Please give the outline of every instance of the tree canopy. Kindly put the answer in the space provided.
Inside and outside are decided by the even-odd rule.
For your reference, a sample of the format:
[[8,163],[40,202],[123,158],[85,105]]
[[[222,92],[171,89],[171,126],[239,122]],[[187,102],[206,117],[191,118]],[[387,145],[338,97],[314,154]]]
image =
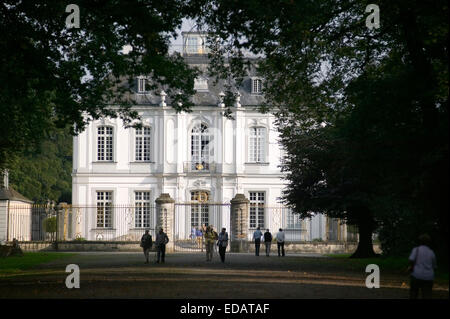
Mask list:
[[[262,56],[256,64],[261,76],[265,79],[263,90],[268,104],[262,109],[275,111],[282,143],[288,152],[282,169],[287,173],[289,185],[282,199],[299,213],[322,212],[341,217],[358,226],[360,231],[360,246],[357,251],[358,256],[372,255],[371,234],[376,225],[382,226],[387,252],[395,240],[387,234],[399,234],[415,220],[414,232],[408,231],[410,241],[422,231],[433,232],[448,248],[448,201],[445,194],[448,190],[448,5],[446,1],[379,1],[380,28],[368,28],[366,24],[368,1],[263,1],[257,0],[241,2],[216,0],[205,3],[200,19],[215,37],[213,55],[229,57],[227,61],[242,60],[242,52],[249,51]],[[240,73],[233,69],[238,63],[231,63],[227,67],[220,58],[215,58],[213,68],[223,70],[218,76],[240,78]],[[248,63],[243,63],[241,68],[249,68]]]
[[[138,116],[132,109],[133,102],[129,97],[131,82],[137,75],[151,75],[153,87],[165,85],[171,89],[166,93],[176,102],[183,102],[179,109],[189,109],[195,74],[195,70],[189,69],[180,56],[167,54],[170,36],[174,35],[177,28],[181,26],[182,18],[189,14],[190,9],[184,1],[178,0],[154,1],[150,0],[138,1],[81,0],[76,2],[80,12],[80,28],[66,26],[68,1],[51,2],[42,0],[32,1],[21,1],[11,0],[0,3],[0,100],[0,166],[7,166],[13,156],[30,147],[35,146],[55,127],[61,128],[70,125],[74,133],[82,131],[90,120],[106,116],[120,117],[127,123]],[[125,55],[122,48],[126,45],[131,46],[132,51]],[[111,103],[117,107],[111,108]]]
[[57,202],[64,202],[71,203],[72,193],[72,179],[71,175],[72,171],[72,151],[73,139],[71,134],[69,128],[55,130],[33,150],[25,151],[12,162],[9,174],[10,185],[16,190],[26,197],[38,203],[45,203],[49,200]]

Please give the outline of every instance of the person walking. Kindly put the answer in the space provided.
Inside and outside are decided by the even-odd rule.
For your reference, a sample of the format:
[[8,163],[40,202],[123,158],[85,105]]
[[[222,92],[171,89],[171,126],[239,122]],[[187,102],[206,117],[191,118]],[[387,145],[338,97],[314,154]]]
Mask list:
[[278,252],[278,256],[280,257],[280,248],[281,250],[281,256],[285,257],[285,251],[284,247],[285,239],[285,234],[281,228],[280,227],[279,231],[276,236]]
[[218,241],[219,253],[222,263],[226,262],[225,261],[225,254],[228,243],[228,233],[226,232],[226,228],[222,228],[221,232],[218,235]]
[[196,236],[197,244],[198,248],[202,249],[203,252],[202,240],[203,242],[203,235],[202,231],[200,227],[199,226],[196,230]]
[[162,262],[163,264],[165,261],[165,255],[166,245],[169,241],[167,234],[163,232],[163,228],[161,228],[156,236],[155,244],[157,249],[157,259],[156,263]]
[[255,243],[255,255],[258,256],[259,256],[259,252],[260,248],[261,238],[263,235],[261,231],[260,232],[260,227],[257,227],[257,228],[253,234],[253,239]]
[[153,244],[152,237],[149,233],[149,230],[145,230],[145,232],[141,239],[141,241],[140,245],[143,249],[144,255],[146,260],[145,263],[149,263],[149,253],[151,249]]
[[418,299],[419,290],[421,290],[422,299],[432,299],[432,290],[434,278],[434,271],[437,267],[435,254],[431,248],[431,239],[428,234],[424,234],[419,237],[419,246],[413,248],[409,258],[411,274],[410,283],[410,299]]
[[195,245],[196,243],[196,228],[194,227],[193,226],[191,230],[190,239],[191,239],[193,244]]
[[209,226],[207,226],[206,229],[204,236],[205,237],[206,253],[206,261],[212,261],[213,252],[214,248],[213,247],[215,243],[218,238],[217,233],[215,233],[213,229]]
[[272,235],[269,230],[268,228],[264,234],[264,240],[266,251],[266,255],[267,257],[270,256],[271,243],[273,238],[272,239]]

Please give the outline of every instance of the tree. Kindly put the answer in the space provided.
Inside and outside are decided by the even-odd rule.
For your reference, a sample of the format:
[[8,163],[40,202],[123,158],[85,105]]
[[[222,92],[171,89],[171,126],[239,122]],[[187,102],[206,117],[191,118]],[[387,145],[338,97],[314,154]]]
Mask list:
[[55,129],[48,138],[40,143],[35,150],[29,152],[25,151],[21,156],[11,163],[11,168],[9,176],[11,186],[21,194],[35,202],[41,203],[45,203],[49,200],[71,203],[71,195],[72,149],[73,139],[69,129]]
[[[366,26],[366,7],[369,1],[248,1],[242,2],[217,0],[205,2],[199,18],[214,35],[213,58],[217,75],[227,79],[233,74],[238,83],[243,69],[250,67],[247,63],[238,64],[244,50],[262,56],[255,64],[265,81],[264,91],[267,103],[263,110],[271,109],[279,120],[278,127],[288,154],[286,165],[290,186],[285,194],[286,203],[292,205],[299,213],[305,212],[308,200],[315,200],[316,191],[322,191],[319,203],[309,204],[323,212],[358,217],[360,238],[368,238],[362,225],[368,225],[368,233],[375,222],[382,226],[398,214],[415,206],[413,215],[402,214],[410,220],[420,216],[425,217],[427,224],[434,224],[440,239],[448,249],[448,202],[444,194],[448,189],[448,4],[440,0],[425,3],[418,1],[378,1],[382,23],[379,29],[371,29]],[[297,164],[313,155],[315,167],[306,167],[313,175],[297,170],[290,158]],[[374,252],[368,240],[366,244],[358,246],[357,256],[370,256]],[[307,140],[313,152],[296,153]],[[315,138],[326,133],[326,137],[317,144]],[[305,184],[305,173],[312,180]],[[327,186],[322,190],[320,182]],[[325,148],[318,152],[315,147]]]
[[[183,1],[175,0],[153,1],[130,1],[82,0],[77,2],[80,12],[80,28],[66,27],[66,19],[69,15],[65,10],[69,2],[27,1],[9,0],[0,4],[0,100],[0,167],[9,166],[14,155],[35,146],[56,127],[71,126],[73,133],[82,132],[90,120],[105,116],[120,117],[128,124],[139,116],[132,110],[133,100],[129,94],[135,77],[139,75],[150,75],[149,89],[155,89],[160,86],[168,87],[167,92],[179,110],[189,109],[196,71],[188,68],[180,56],[168,54],[169,40],[190,10]],[[123,52],[124,45],[129,45],[132,51],[127,54]],[[180,107],[177,102],[183,102]]]
[[43,222],[43,227],[45,232],[50,234],[50,239],[52,242],[55,238],[57,230],[57,217],[55,216],[51,217],[47,217]]

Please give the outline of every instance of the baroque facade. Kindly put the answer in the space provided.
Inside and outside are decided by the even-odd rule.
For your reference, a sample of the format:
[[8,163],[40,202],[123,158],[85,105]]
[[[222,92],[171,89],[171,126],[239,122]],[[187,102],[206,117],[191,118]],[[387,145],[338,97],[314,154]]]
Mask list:
[[[124,215],[106,209],[111,205],[126,205],[136,207],[150,207],[162,193],[167,193],[178,203],[228,203],[238,192],[250,200],[249,228],[270,228],[273,233],[280,227],[290,225],[271,219],[270,208],[280,207],[279,198],[286,183],[279,167],[282,154],[273,115],[260,113],[257,108],[263,101],[261,90],[264,83],[262,79],[249,75],[238,89],[239,95],[232,110],[234,119],[223,117],[223,87],[219,84],[214,86],[211,79],[204,75],[197,78],[195,82],[196,93],[192,98],[195,105],[191,113],[177,113],[166,99],[164,91],[150,92],[146,90],[146,76],[139,77],[134,88],[137,104],[135,108],[142,118],[143,129],[125,128],[121,120],[107,118],[91,122],[85,131],[74,138],[73,175],[73,195],[72,202],[74,206],[95,207],[81,216],[81,238],[96,239],[93,230],[100,229],[116,229]],[[200,69],[205,75],[208,61],[202,33],[182,33],[185,45],[183,55],[187,63]],[[294,227],[305,229],[309,239],[327,237],[327,219],[318,215],[310,221],[302,222],[288,212],[285,218]],[[189,214],[177,220],[186,236],[190,228],[202,224],[211,224],[213,218],[205,205],[199,206],[191,205]],[[133,213],[133,228],[153,228],[155,219],[154,212],[142,210]],[[229,223],[225,221],[220,225],[229,228]]]

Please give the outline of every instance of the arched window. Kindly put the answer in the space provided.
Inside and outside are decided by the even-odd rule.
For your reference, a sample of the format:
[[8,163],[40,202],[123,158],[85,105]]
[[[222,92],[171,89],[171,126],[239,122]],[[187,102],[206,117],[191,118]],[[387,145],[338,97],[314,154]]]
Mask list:
[[265,162],[265,153],[266,133],[266,129],[263,127],[251,127],[249,134],[249,162]]
[[100,161],[113,161],[113,128],[109,126],[100,126],[98,127],[97,136],[97,160]]
[[208,128],[204,123],[194,126],[191,132],[191,170],[209,170],[209,157],[210,147],[209,149],[210,137]]
[[135,160],[138,161],[150,161],[151,151],[150,153],[151,145],[151,128],[149,127],[143,127],[141,128],[137,128],[135,132],[136,132],[135,137]]

